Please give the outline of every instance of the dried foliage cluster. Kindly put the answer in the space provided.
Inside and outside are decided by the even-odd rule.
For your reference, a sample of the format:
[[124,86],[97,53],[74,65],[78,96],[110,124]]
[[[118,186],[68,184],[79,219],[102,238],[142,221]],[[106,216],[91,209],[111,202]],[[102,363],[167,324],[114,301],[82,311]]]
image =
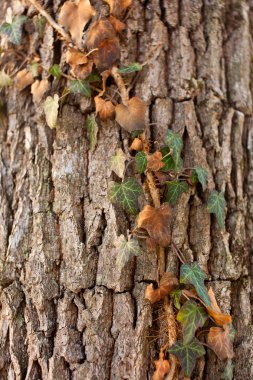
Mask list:
[[[141,255],[141,247],[145,246],[149,254],[157,254],[158,273],[157,282],[147,285],[145,299],[152,304],[157,303],[168,327],[162,331],[156,340],[164,342],[159,348],[159,359],[154,362],[154,380],[181,378],[190,378],[197,359],[205,354],[204,344],[212,348],[219,358],[227,361],[226,374],[232,372],[233,344],[234,332],[230,316],[222,313],[217,303],[212,288],[206,289],[204,282],[206,276],[197,263],[186,263],[181,252],[177,248],[171,239],[171,229],[173,209],[181,195],[194,186],[200,186],[206,191],[208,176],[207,170],[201,167],[185,168],[183,162],[183,140],[181,135],[168,130],[164,139],[164,146],[154,150],[155,144],[150,142],[147,136],[147,107],[144,101],[138,97],[129,95],[137,72],[142,69],[143,64],[132,63],[124,67],[120,66],[120,37],[126,27],[124,20],[133,0],[106,0],[109,6],[107,15],[102,15],[91,5],[89,0],[66,1],[60,9],[57,21],[35,0],[29,0],[24,4],[27,15],[21,14],[13,15],[10,8],[6,15],[6,20],[1,27],[1,54],[0,89],[2,93],[14,84],[20,92],[29,87],[36,107],[43,107],[46,123],[51,128],[58,128],[58,114],[68,94],[81,94],[94,102],[95,112],[89,115],[86,120],[91,152],[96,148],[98,127],[97,116],[102,120],[113,119],[126,131],[131,134],[130,154],[126,155],[122,149],[117,149],[110,159],[110,165],[115,181],[111,183],[109,194],[110,200],[130,214],[137,215],[135,226],[131,234],[119,236],[117,243],[118,251],[117,265],[123,266],[134,256]],[[60,66],[55,64],[47,70],[41,66],[40,57],[35,49],[27,48],[30,30],[42,37],[47,21],[56,30],[64,45],[65,62]],[[207,207],[210,213],[214,213],[221,229],[224,225],[225,198],[223,194],[213,190],[209,195]],[[182,262],[179,279],[172,274],[165,271],[166,265],[165,254],[168,247],[172,248]],[[146,204],[139,213],[139,197],[143,197]],[[64,89],[59,97],[59,92],[52,93],[52,81],[56,84],[53,88]],[[136,174],[128,177],[128,172]]]

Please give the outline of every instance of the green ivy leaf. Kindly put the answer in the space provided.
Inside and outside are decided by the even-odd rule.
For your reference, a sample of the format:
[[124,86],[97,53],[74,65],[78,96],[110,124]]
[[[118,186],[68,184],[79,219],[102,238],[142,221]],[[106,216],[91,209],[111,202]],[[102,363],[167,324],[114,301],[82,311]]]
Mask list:
[[55,64],[49,68],[49,73],[53,76],[58,80],[60,79],[61,75],[61,73],[60,68],[58,64]]
[[118,251],[116,262],[118,269],[122,269],[129,260],[134,256],[138,256],[142,253],[141,252],[137,239],[135,238],[130,239],[126,240],[124,236],[125,235],[120,235],[117,240],[116,243],[116,247]]
[[45,101],[44,104],[44,111],[46,116],[46,120],[47,124],[51,129],[56,128],[57,122],[58,113],[59,103],[59,98],[58,94],[55,94],[54,97],[48,96]]
[[160,150],[162,154],[163,157],[161,161],[165,163],[164,167],[159,170],[163,172],[165,171],[174,170],[175,170],[175,164],[172,157],[170,153],[170,148],[166,147],[162,147]]
[[172,181],[166,182],[168,191],[167,192],[167,196],[166,200],[171,204],[175,204],[178,199],[179,199],[183,192],[187,192],[189,188],[189,186],[185,181],[175,180],[176,181]]
[[139,129],[141,130],[133,130],[131,133],[131,137],[133,138],[137,137],[141,134],[143,133],[143,129]]
[[205,191],[207,182],[208,174],[207,170],[205,168],[197,167],[197,168],[193,170],[193,172],[192,176],[193,182],[196,182],[198,180],[201,184],[204,191]]
[[12,21],[12,23],[10,23],[4,22],[0,28],[0,33],[2,33],[8,36],[9,39],[12,43],[17,45],[21,43],[22,33],[22,27],[25,22],[27,19],[27,17],[22,15],[20,16],[15,16]]
[[110,169],[116,173],[120,178],[123,178],[125,167],[126,156],[122,150],[123,149],[117,149],[115,153],[111,158],[110,156]]
[[4,70],[1,70],[0,73],[0,89],[4,88],[2,87],[7,87],[11,86],[12,82],[12,80],[8,74],[6,74]]
[[195,302],[191,300],[189,300],[183,305],[177,315],[177,320],[182,324],[183,328],[183,343],[186,344],[190,342],[193,338],[197,329],[203,326],[206,321],[208,317],[208,316],[204,308],[205,307],[200,306]]
[[143,152],[138,152],[135,157],[135,161],[136,167],[137,170],[140,174],[145,172],[147,165],[147,158],[145,153]]
[[92,71],[91,74],[88,75],[85,80],[90,83],[97,82],[99,82],[100,84],[101,80],[102,82],[100,74],[96,71]]
[[86,126],[88,132],[88,136],[90,144],[90,148],[92,154],[93,153],[97,142],[97,140],[98,126],[95,118],[95,114],[92,114],[87,116],[86,122],[85,126]]
[[197,359],[205,354],[205,350],[204,348],[196,338],[194,338],[191,342],[187,344],[183,344],[183,342],[181,341],[176,342],[168,351],[178,357],[185,376],[186,377],[190,377],[195,365]]
[[211,302],[209,297],[205,286],[204,281],[206,277],[205,273],[202,271],[197,262],[193,262],[192,265],[184,264],[181,266],[180,271],[180,283],[185,284],[190,284],[194,286],[196,290],[198,295],[203,301],[206,305],[210,307],[211,306]]
[[75,94],[80,94],[78,93],[85,95],[83,96],[90,97],[91,95],[91,90],[88,82],[84,80],[71,80],[69,86],[70,93],[71,92]]
[[225,366],[224,370],[221,375],[221,379],[226,380],[233,380],[233,374],[235,365],[230,358],[227,362],[226,367]]
[[165,142],[172,151],[172,155],[175,165],[175,170],[178,171],[181,169],[183,163],[180,155],[183,147],[183,141],[181,135],[178,133],[173,132],[172,130],[168,130],[165,136]]
[[210,213],[214,213],[217,219],[219,227],[222,228],[224,228],[224,211],[226,204],[225,197],[224,199],[224,195],[222,192],[218,193],[215,189],[214,191],[212,191],[208,199],[208,210]]
[[181,308],[180,300],[182,292],[180,289],[176,289],[174,290],[170,293],[170,297],[172,298],[174,305],[178,310]]
[[122,74],[126,74],[134,72],[141,71],[142,69],[142,65],[138,63],[134,62],[136,63],[132,63],[125,67],[122,67],[118,69],[118,72]]
[[45,17],[41,16],[42,15],[38,15],[33,18],[33,23],[34,21],[35,26],[40,38],[42,38],[43,37],[46,24],[47,21],[46,21]]
[[109,197],[112,203],[116,203],[120,205],[121,207],[127,211],[132,214],[136,214],[138,211],[138,198],[143,192],[142,187],[137,181],[135,178],[127,178],[121,183],[117,183],[113,182],[111,187],[109,191]]

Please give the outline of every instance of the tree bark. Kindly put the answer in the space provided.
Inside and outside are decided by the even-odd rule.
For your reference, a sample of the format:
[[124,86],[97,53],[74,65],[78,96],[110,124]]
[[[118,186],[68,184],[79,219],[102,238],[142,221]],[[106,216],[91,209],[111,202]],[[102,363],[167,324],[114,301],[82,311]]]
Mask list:
[[[134,227],[134,220],[109,202],[107,194],[108,184],[111,178],[108,159],[120,146],[128,155],[129,135],[113,122],[99,122],[98,142],[94,153],[90,153],[84,119],[94,109],[93,104],[80,96],[71,96],[61,110],[58,129],[50,130],[46,125],[41,107],[34,107],[29,89],[18,93],[14,86],[2,99],[6,109],[6,118],[1,118],[0,129],[1,148],[0,165],[0,373],[1,380],[90,380],[151,379],[157,346],[151,339],[152,309],[144,300],[144,291],[148,282],[157,278],[157,259],[145,251],[120,271],[115,267],[117,252],[114,244],[116,237]],[[253,2],[241,0],[146,0],[135,0],[127,19],[127,32],[121,40],[122,50],[122,63],[147,61],[131,92],[146,101],[149,107],[150,139],[160,146],[169,127],[184,137],[184,166],[189,167],[200,165],[209,169],[208,189],[224,190],[227,203],[225,230],[220,230],[213,216],[208,213],[206,205],[208,191],[204,192],[198,187],[183,195],[174,210],[171,237],[189,261],[196,260],[206,272],[223,311],[231,314],[236,331],[234,380],[253,379],[253,344],[250,301],[250,254],[253,249],[253,187],[252,46]],[[51,27],[47,24],[42,41],[34,34],[29,42],[37,47],[45,70],[62,60],[61,44]],[[192,379],[220,380],[224,365],[208,348],[206,358],[199,360]],[[167,270],[178,274],[180,265],[172,250],[166,252]],[[43,3],[55,18],[58,12],[60,0]],[[22,4],[17,0],[2,2],[3,17],[8,6]],[[58,93],[57,83],[53,81],[51,93]],[[97,1],[96,7],[106,6]]]

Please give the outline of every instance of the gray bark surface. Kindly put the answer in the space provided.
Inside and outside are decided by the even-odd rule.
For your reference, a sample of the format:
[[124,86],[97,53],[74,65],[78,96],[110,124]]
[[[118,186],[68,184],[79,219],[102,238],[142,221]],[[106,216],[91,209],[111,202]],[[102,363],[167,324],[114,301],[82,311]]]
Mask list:
[[[151,379],[156,352],[154,343],[149,341],[152,322],[152,308],[144,300],[144,291],[148,281],[157,279],[157,259],[145,251],[123,268],[116,267],[117,250],[115,246],[116,237],[133,227],[135,221],[109,202],[107,194],[108,184],[112,178],[108,159],[119,146],[128,154],[129,137],[114,121],[100,122],[96,150],[91,154],[85,128],[85,118],[95,108],[86,99],[79,96],[70,96],[60,113],[59,128],[51,131],[46,125],[41,107],[34,106],[28,89],[18,93],[14,87],[3,98],[8,116],[0,124],[0,380],[8,380],[140,380]],[[231,313],[236,331],[234,380],[253,379],[253,341],[250,299],[250,255],[253,249],[253,177],[252,58],[253,2],[241,0],[153,0],[135,1],[127,21],[127,32],[122,41],[122,63],[149,61],[138,77],[132,93],[147,101],[149,109],[150,134],[152,140],[162,144],[167,127],[181,133],[184,139],[184,162],[187,167],[199,165],[209,169],[208,189],[224,190],[227,203],[225,231],[221,231],[206,207],[208,191],[204,193],[198,187],[183,195],[174,210],[172,237],[189,261],[195,259],[208,274],[222,311]],[[47,25],[42,42],[36,34],[31,35],[31,44],[38,46],[44,68],[49,68],[62,53],[51,26]],[[200,361],[192,379],[220,380],[224,364],[208,349],[208,355]],[[179,263],[171,250],[167,251],[167,270],[179,274]],[[60,2],[56,0],[47,4],[52,14],[57,14]],[[7,7],[19,2],[1,1],[3,16]],[[57,84],[53,82],[51,93],[57,93]]]

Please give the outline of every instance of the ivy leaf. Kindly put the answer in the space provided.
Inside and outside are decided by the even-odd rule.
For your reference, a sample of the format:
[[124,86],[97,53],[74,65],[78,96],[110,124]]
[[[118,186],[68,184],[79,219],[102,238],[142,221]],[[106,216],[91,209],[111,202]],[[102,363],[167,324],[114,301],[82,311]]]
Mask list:
[[226,204],[225,197],[224,199],[224,195],[222,192],[218,193],[215,189],[214,191],[212,191],[208,199],[208,210],[210,213],[214,213],[217,219],[219,227],[222,228],[224,228],[224,211]]
[[230,359],[232,359],[234,356],[233,348],[233,344],[230,338],[229,333],[230,331],[229,326],[225,326],[224,328],[220,327],[211,327],[208,334],[207,341],[207,342],[210,347],[216,354],[221,360]]
[[99,82],[100,84],[101,80],[102,82],[100,74],[96,71],[92,71],[91,74],[88,75],[85,80],[90,83],[97,82]]
[[178,133],[173,132],[172,130],[168,130],[165,136],[165,142],[172,151],[172,155],[175,165],[176,172],[177,171],[179,171],[182,166],[181,152],[183,147],[183,141],[181,135]]
[[122,74],[126,74],[134,72],[141,71],[142,69],[142,65],[138,63],[134,62],[136,63],[132,63],[127,66],[119,68],[118,71],[118,72]]
[[138,198],[143,192],[142,187],[137,181],[135,178],[127,178],[121,183],[117,183],[113,182],[111,187],[109,191],[109,197],[112,203],[116,203],[120,205],[121,207],[127,211],[132,214],[136,214],[138,211]]
[[134,256],[138,256],[142,253],[141,252],[137,239],[135,238],[130,239],[126,240],[124,236],[125,235],[120,235],[117,240],[116,243],[116,248],[118,249],[118,253],[116,261],[116,264],[118,268],[119,269],[123,268],[128,261]]
[[205,191],[206,187],[207,177],[208,179],[208,173],[206,169],[205,168],[197,167],[197,168],[193,170],[193,174],[192,176],[193,182],[196,182],[198,180],[201,184],[204,191]]
[[196,290],[198,295],[203,301],[206,305],[210,307],[211,306],[211,302],[209,297],[205,286],[204,281],[206,277],[205,273],[202,271],[197,262],[193,262],[192,265],[184,264],[181,266],[180,271],[180,283],[185,284],[190,284],[194,286]]
[[95,118],[95,114],[90,114],[92,115],[88,115],[86,120],[86,124],[85,124],[88,131],[88,135],[90,144],[90,149],[92,154],[93,153],[97,142],[97,140],[98,126]]
[[170,148],[166,147],[162,147],[164,148],[161,148],[161,152],[163,157],[162,160],[163,163],[164,161],[164,167],[159,170],[161,171],[165,171],[174,170],[175,168],[175,164],[172,157],[170,153]]
[[45,17],[44,17],[40,15],[36,15],[33,19],[33,21],[35,25],[35,26],[40,38],[42,38],[43,37],[46,24],[47,21],[46,21]]
[[205,354],[205,350],[204,348],[196,338],[194,338],[191,342],[187,344],[183,344],[183,342],[181,341],[176,342],[168,351],[178,357],[185,376],[186,377],[190,377],[195,365],[195,363],[197,359]]
[[51,129],[55,128],[57,124],[58,111],[59,105],[59,97],[56,93],[54,96],[55,97],[48,96],[45,101],[44,104],[44,110],[46,117],[46,121],[48,125]]
[[235,365],[230,358],[227,362],[226,367],[225,366],[224,370],[221,375],[221,379],[226,380],[233,380],[233,373]]
[[55,64],[49,68],[49,73],[53,76],[58,80],[60,79],[61,75],[61,73],[60,68],[58,64]]
[[189,187],[187,183],[185,181],[175,180],[176,181],[172,181],[166,182],[168,191],[167,192],[167,201],[171,204],[175,204],[182,194],[183,193],[188,191]]
[[180,289],[176,289],[174,290],[170,293],[170,297],[172,298],[174,305],[178,310],[181,308],[180,300],[182,292]]
[[126,157],[122,149],[117,149],[115,153],[110,159],[110,169],[116,173],[120,178],[123,178],[123,173],[124,175]]
[[135,161],[136,167],[137,170],[140,174],[145,172],[147,165],[147,157],[145,153],[143,152],[138,152],[135,157]]
[[21,43],[22,33],[22,27],[25,22],[27,19],[27,17],[22,15],[20,16],[15,16],[12,21],[12,23],[4,22],[0,28],[0,33],[2,33],[8,36],[9,39],[12,43],[17,45]]
[[80,94],[78,93],[85,95],[83,96],[89,97],[91,96],[91,92],[90,87],[88,82],[84,80],[71,80],[69,86],[70,93],[71,92],[75,94]]
[[8,74],[6,74],[4,70],[1,70],[0,73],[0,89],[4,88],[2,87],[7,87],[11,86],[12,82],[12,80]]
[[186,344],[190,342],[193,338],[197,329],[200,327],[203,327],[204,324],[207,319],[208,315],[205,311],[204,307],[200,306],[195,302],[191,300],[189,300],[183,305],[177,315],[177,319],[183,326],[183,343]]

